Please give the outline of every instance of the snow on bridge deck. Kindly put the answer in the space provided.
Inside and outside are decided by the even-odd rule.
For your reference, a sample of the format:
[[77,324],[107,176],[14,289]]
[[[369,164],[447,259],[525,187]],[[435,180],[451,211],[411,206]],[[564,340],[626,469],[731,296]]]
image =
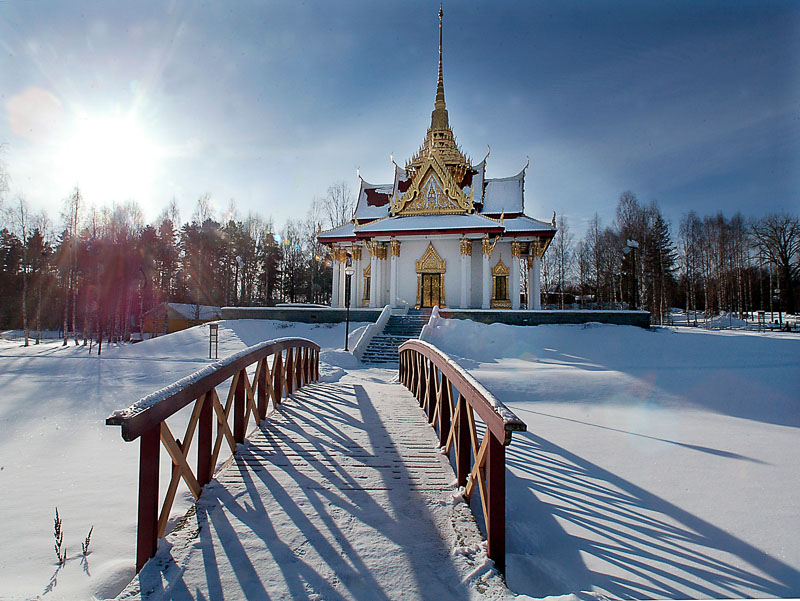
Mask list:
[[[499,598],[509,594],[493,570],[488,569],[480,535],[465,503],[453,504],[453,471],[438,450],[436,438],[414,398],[401,386],[366,377],[363,369],[357,377],[346,376],[336,384],[315,384],[300,390],[248,437],[248,441],[205,488],[199,501],[120,597],[124,599],[342,599],[385,600]],[[384,370],[376,370],[385,381],[391,376]]]

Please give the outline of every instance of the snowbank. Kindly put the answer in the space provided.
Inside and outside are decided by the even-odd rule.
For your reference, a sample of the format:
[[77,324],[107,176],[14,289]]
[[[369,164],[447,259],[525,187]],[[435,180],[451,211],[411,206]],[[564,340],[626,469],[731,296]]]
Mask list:
[[[115,596],[130,579],[134,567],[138,446],[121,440],[119,428],[105,426],[104,418],[114,410],[124,409],[143,396],[209,365],[208,327],[204,325],[132,345],[104,345],[102,358],[70,343],[66,348],[57,340],[24,348],[18,339],[0,340],[0,448],[0,529],[6,542],[0,546],[0,598],[29,598],[46,594],[47,599],[105,598]],[[219,358],[225,357],[268,339],[287,337],[306,337],[323,347],[321,374],[340,374],[352,356],[335,351],[344,344],[345,324],[302,324],[257,320],[219,321]],[[53,518],[56,505],[62,520],[69,561],[59,569],[53,549]],[[184,513],[192,498],[182,485],[170,519],[173,524]],[[177,436],[182,438],[185,419],[180,413],[168,422]],[[89,556],[80,556],[80,543],[94,525]],[[168,470],[162,469],[162,487],[167,486]],[[162,454],[162,466],[170,465],[168,456]],[[354,330],[366,324],[350,324]]]
[[606,325],[521,327],[445,319],[434,331],[430,341],[451,355],[527,423],[528,433],[515,433],[508,451],[508,584],[514,591],[536,597],[592,592],[618,598],[797,597],[800,593],[800,547],[796,540],[800,519],[796,502],[800,476],[795,459],[800,455],[800,337],[781,334],[658,328],[648,331],[632,327]]

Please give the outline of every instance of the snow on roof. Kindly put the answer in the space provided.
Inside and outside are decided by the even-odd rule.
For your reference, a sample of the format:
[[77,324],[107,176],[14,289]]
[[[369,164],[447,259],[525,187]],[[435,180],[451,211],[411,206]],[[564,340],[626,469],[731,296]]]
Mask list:
[[372,220],[387,216],[391,205],[391,197],[393,193],[394,184],[370,184],[362,179],[359,192],[355,213],[356,220]]
[[395,163],[394,191],[396,190],[401,194],[407,191],[410,186],[411,182],[406,171]]
[[485,185],[482,213],[487,214],[498,215],[504,212],[508,214],[522,213],[524,210],[524,182],[525,170],[523,169],[519,174],[507,178],[487,179]]
[[324,243],[334,241],[345,238],[352,238],[354,235],[354,224],[351,222],[320,233],[316,236],[319,241]]
[[463,230],[473,230],[478,232],[503,230],[498,221],[474,213],[463,215],[443,215],[401,216],[382,219],[360,227],[355,231],[358,236],[371,234],[394,233],[417,233],[427,231],[433,231],[440,232],[450,230],[457,232]]
[[503,221],[506,233],[539,232],[554,232],[557,230],[549,223],[532,218],[526,215],[522,215],[514,218],[504,218]]
[[485,160],[479,164],[473,166],[471,171],[469,171],[462,182],[462,191],[467,197],[473,189],[474,191],[473,200],[477,203],[481,203],[481,196],[483,188],[485,168]]
[[361,237],[384,234],[415,234],[428,231],[432,232],[463,231],[524,234],[531,233],[556,232],[551,224],[524,215],[511,218],[505,218],[502,225],[499,221],[477,213],[462,215],[431,215],[386,217],[366,224],[354,229],[352,222],[319,234],[318,238],[321,243],[329,243]]
[[[198,305],[185,303],[167,303],[168,307],[187,319],[198,319]],[[221,308],[217,306],[199,305],[199,319],[208,321],[220,319],[221,315]]]

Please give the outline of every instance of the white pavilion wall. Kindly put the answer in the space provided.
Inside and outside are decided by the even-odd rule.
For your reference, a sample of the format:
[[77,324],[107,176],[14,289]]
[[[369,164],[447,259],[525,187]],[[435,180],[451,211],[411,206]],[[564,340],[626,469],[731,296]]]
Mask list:
[[[401,239],[401,248],[398,266],[398,298],[412,307],[416,304],[417,296],[417,284],[416,261],[421,259],[431,241],[440,257],[446,261],[446,271],[444,275],[445,303],[448,307],[460,307],[461,278],[460,257],[460,239],[425,239],[409,240]],[[389,299],[388,292],[386,298]]]
[[[474,240],[472,246],[471,277],[471,283],[470,302],[472,308],[481,308],[482,304],[483,276],[483,263],[482,240]],[[489,260],[489,266],[490,270],[496,266],[501,257],[503,262],[510,270],[513,268],[512,262],[511,243],[503,241],[497,243],[493,250]],[[490,296],[492,291],[492,283],[490,275],[489,286],[489,290]],[[511,281],[509,277],[509,290]]]
[[[445,303],[447,307],[461,308],[461,261],[460,238],[445,239],[433,237],[411,240],[400,238],[401,247],[398,262],[397,289],[398,307],[406,303],[412,308],[417,302],[417,283],[416,262],[421,259],[431,241],[440,257],[446,261],[446,270],[444,278]],[[483,266],[482,241],[478,239],[472,241],[472,254],[469,259],[471,264],[468,296],[470,308],[478,308],[482,307]],[[387,259],[377,261],[377,267],[381,270],[380,287],[380,306],[392,303],[391,290],[391,251],[387,249]],[[503,241],[496,244],[489,261],[489,269],[493,268],[500,259],[511,271],[513,264],[510,242]],[[362,269],[368,264],[367,259],[363,262]],[[363,290],[363,281],[359,285],[359,291]],[[511,287],[511,278],[509,278],[509,290]],[[491,277],[489,291],[491,295]]]
[[472,245],[471,268],[471,279],[470,306],[473,308],[480,308],[482,301],[482,273],[483,265],[482,244],[480,239],[473,241]]

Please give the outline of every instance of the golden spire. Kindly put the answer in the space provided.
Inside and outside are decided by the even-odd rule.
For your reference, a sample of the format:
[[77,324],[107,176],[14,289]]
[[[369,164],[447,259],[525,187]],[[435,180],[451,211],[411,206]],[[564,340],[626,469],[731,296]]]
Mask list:
[[406,163],[405,169],[408,176],[413,180],[426,161],[436,155],[452,177],[456,185],[460,184],[467,173],[471,168],[471,162],[463,153],[456,143],[454,134],[450,127],[445,101],[443,77],[443,10],[440,4],[439,17],[439,57],[437,90],[435,103],[431,118],[431,123],[422,146],[418,150],[416,154]]
[[439,50],[438,79],[435,103],[435,108],[432,114],[431,129],[449,129],[449,123],[448,114],[446,109],[443,79],[443,62],[442,58],[443,50],[442,38],[443,20],[443,8],[440,4],[439,17]]

